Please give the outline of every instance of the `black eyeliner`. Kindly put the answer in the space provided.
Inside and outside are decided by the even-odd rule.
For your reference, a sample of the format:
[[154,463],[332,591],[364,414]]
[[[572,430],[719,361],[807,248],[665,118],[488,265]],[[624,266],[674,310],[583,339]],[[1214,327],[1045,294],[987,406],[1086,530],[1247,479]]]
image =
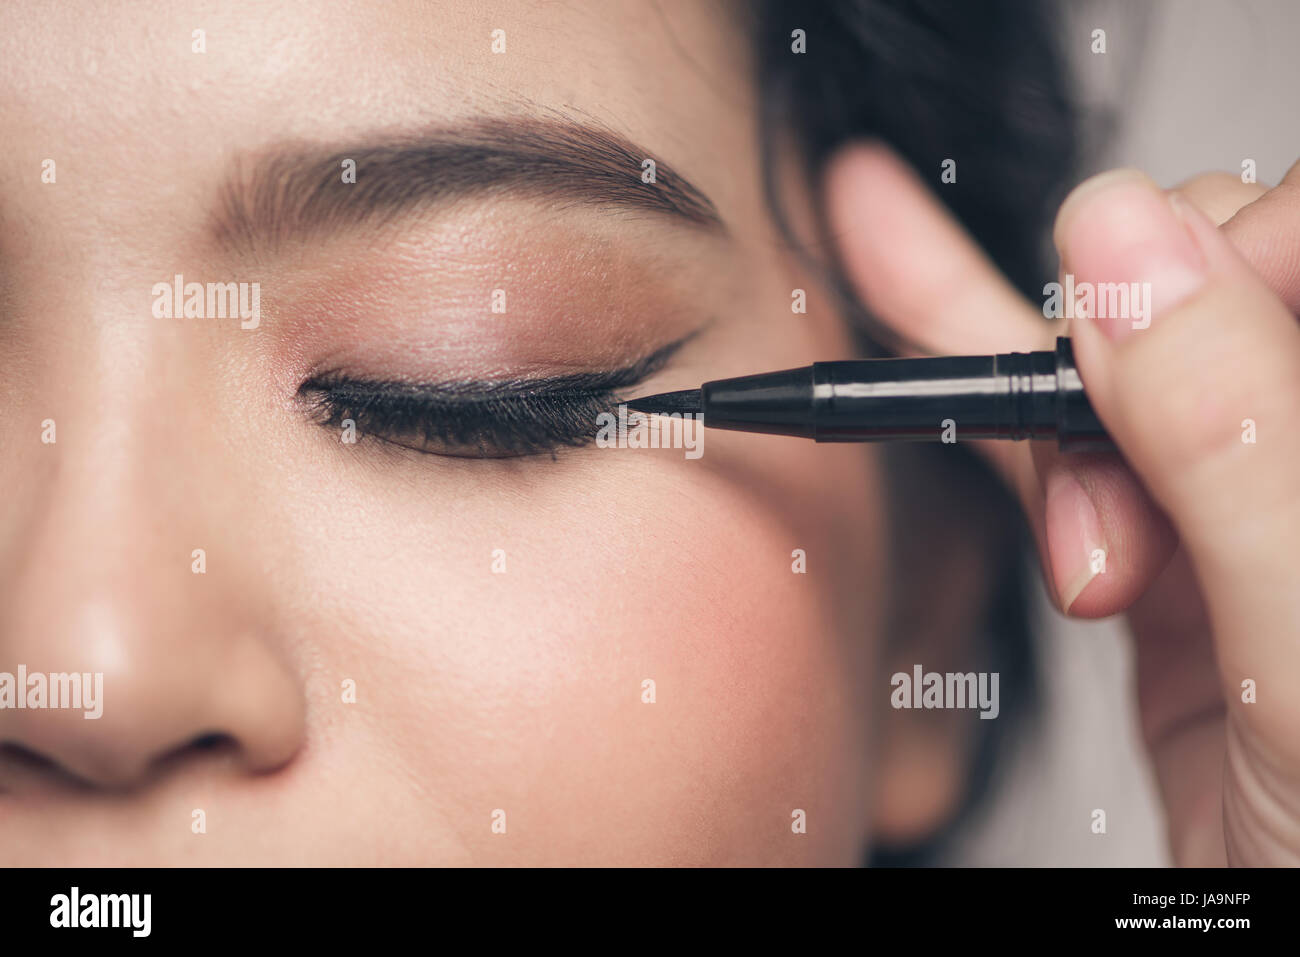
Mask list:
[[358,433],[418,451],[463,457],[494,458],[520,456],[585,445],[597,435],[599,415],[616,407],[621,393],[661,369],[693,334],[668,344],[622,368],[543,377],[522,377],[486,380],[457,380],[429,383],[401,380],[369,380],[338,371],[316,374],[301,385],[297,394],[317,424],[340,429],[348,419],[354,422]]

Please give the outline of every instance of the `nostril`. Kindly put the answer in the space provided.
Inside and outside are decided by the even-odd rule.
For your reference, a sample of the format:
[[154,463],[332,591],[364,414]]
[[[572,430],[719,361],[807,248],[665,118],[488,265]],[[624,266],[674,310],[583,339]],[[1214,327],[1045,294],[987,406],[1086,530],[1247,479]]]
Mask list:
[[28,770],[36,770],[49,771],[57,768],[56,763],[40,753],[18,744],[10,742],[0,742],[0,762],[8,761],[15,765]]
[[128,762],[108,762],[74,770],[42,752],[11,741],[0,743],[0,793],[18,792],[51,787],[83,789],[127,790],[148,785],[150,781],[184,766],[190,759],[219,760],[238,751],[238,743],[231,735],[217,732],[208,732],[196,736],[159,759],[135,764]]
[[17,790],[36,782],[58,782],[61,786],[79,789],[89,786],[84,779],[65,768],[57,761],[37,751],[14,742],[0,742],[0,793]]
[[206,763],[214,760],[219,761],[238,752],[238,743],[231,735],[217,732],[205,732],[191,738],[186,742],[155,758],[140,767],[139,773],[131,777],[131,787],[145,786],[162,778],[178,772],[192,762]]

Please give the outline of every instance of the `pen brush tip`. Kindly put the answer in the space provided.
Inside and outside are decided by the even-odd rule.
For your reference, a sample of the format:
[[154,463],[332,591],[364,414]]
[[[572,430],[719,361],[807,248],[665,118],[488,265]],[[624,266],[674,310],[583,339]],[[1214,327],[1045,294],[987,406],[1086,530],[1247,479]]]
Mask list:
[[656,414],[678,413],[685,414],[697,414],[702,412],[702,404],[701,389],[690,389],[653,395],[641,398],[628,400],[626,404],[631,409],[645,413]]

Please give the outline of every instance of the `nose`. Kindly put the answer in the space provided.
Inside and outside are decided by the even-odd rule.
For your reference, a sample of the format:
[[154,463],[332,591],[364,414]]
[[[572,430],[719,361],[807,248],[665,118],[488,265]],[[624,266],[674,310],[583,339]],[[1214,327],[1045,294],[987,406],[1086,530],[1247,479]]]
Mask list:
[[[60,447],[42,449],[19,493],[24,505],[0,525],[0,717],[0,743],[37,758],[35,766],[52,765],[88,784],[110,789],[140,785],[166,764],[172,769],[206,752],[214,737],[223,740],[248,772],[272,770],[288,762],[302,745],[305,723],[303,686],[272,625],[264,587],[246,573],[247,557],[225,532],[241,526],[204,507],[186,507],[164,477],[150,472],[120,447],[97,463],[94,449],[69,447],[60,436]],[[0,748],[0,780],[7,751]]]

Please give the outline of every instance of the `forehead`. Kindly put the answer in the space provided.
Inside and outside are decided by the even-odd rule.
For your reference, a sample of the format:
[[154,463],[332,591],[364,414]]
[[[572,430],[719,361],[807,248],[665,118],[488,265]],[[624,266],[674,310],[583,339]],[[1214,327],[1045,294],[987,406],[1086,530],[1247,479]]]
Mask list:
[[191,4],[169,0],[163,3],[13,5],[0,9],[0,97],[7,105],[0,122],[4,136],[97,168],[143,168],[155,179],[196,179],[231,153],[286,139],[355,143],[378,131],[403,131],[467,118],[560,110],[601,121],[675,164],[725,206],[729,189],[724,171],[737,152],[753,153],[745,30],[722,5],[705,2],[568,2],[350,3],[331,0],[261,3]]

